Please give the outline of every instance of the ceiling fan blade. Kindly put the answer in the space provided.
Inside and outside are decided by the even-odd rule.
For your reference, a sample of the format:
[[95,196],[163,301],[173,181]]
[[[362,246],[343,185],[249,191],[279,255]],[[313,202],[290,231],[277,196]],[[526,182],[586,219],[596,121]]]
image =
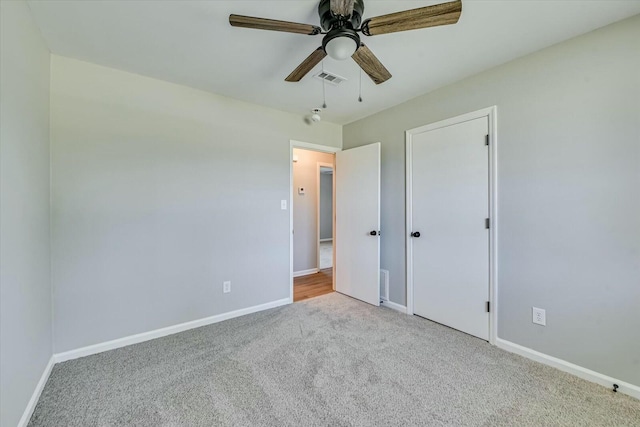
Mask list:
[[327,56],[327,55],[322,47],[319,47],[306,58],[285,80],[289,82],[298,82],[310,71]]
[[350,16],[353,12],[355,0],[330,0],[330,8],[334,15],[338,15],[348,17],[346,16]]
[[317,26],[292,22],[253,17],[231,14],[229,17],[229,22],[232,26],[239,27],[285,32],[302,34],[313,35],[321,33],[321,28]]
[[438,26],[458,23],[462,9],[462,4],[461,0],[458,0],[450,2],[384,15],[368,19],[362,25],[362,33],[369,36]]
[[357,51],[351,56],[354,60],[362,69],[374,82],[375,84],[379,84],[383,83],[392,77],[390,73],[372,52],[365,44],[361,44]]

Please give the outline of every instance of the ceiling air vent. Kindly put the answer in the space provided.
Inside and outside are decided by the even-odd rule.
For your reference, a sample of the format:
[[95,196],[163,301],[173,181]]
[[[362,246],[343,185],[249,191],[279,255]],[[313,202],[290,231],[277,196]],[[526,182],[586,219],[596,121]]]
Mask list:
[[319,73],[314,75],[314,77],[334,85],[337,85],[347,80],[346,78],[337,75],[329,72],[327,71],[320,71]]

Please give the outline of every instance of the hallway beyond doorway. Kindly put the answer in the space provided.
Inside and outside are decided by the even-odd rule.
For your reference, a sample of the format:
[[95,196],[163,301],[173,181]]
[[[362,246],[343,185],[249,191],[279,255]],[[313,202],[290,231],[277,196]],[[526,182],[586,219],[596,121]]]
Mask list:
[[327,241],[323,242],[321,241],[319,245],[319,269],[321,270],[333,267],[333,241]]

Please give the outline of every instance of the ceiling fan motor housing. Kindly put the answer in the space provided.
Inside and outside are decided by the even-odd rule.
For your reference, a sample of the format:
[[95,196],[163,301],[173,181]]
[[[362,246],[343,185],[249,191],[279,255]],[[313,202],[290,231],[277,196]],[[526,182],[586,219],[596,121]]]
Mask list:
[[358,28],[361,23],[364,10],[364,0],[355,0],[354,3],[353,13],[349,17],[336,16],[331,11],[331,0],[321,0],[318,9],[321,25],[324,31],[329,31],[334,28],[338,28],[347,27],[353,30]]

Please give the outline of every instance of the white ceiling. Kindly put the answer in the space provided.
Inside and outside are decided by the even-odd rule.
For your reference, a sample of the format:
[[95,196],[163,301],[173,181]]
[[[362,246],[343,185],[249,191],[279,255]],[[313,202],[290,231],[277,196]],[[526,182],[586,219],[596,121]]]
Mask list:
[[[227,16],[232,13],[319,25],[316,0],[258,1],[82,0],[30,0],[29,5],[49,47],[53,53],[157,78],[302,115],[322,104],[322,82],[310,76],[320,70],[320,64],[299,83],[287,83],[283,79],[321,43],[322,36],[312,36],[230,27]],[[327,57],[324,62],[325,69],[349,79],[338,86],[326,85],[327,109],[323,114],[323,120],[345,124],[510,60],[627,17],[640,13],[640,1],[592,0],[463,0],[463,11],[459,24],[371,37],[362,36],[363,40],[393,74],[393,79],[376,87],[365,74],[362,81],[363,103],[358,102],[359,67],[351,60],[337,61]],[[365,0],[364,18],[434,4],[441,1],[395,1]]]

